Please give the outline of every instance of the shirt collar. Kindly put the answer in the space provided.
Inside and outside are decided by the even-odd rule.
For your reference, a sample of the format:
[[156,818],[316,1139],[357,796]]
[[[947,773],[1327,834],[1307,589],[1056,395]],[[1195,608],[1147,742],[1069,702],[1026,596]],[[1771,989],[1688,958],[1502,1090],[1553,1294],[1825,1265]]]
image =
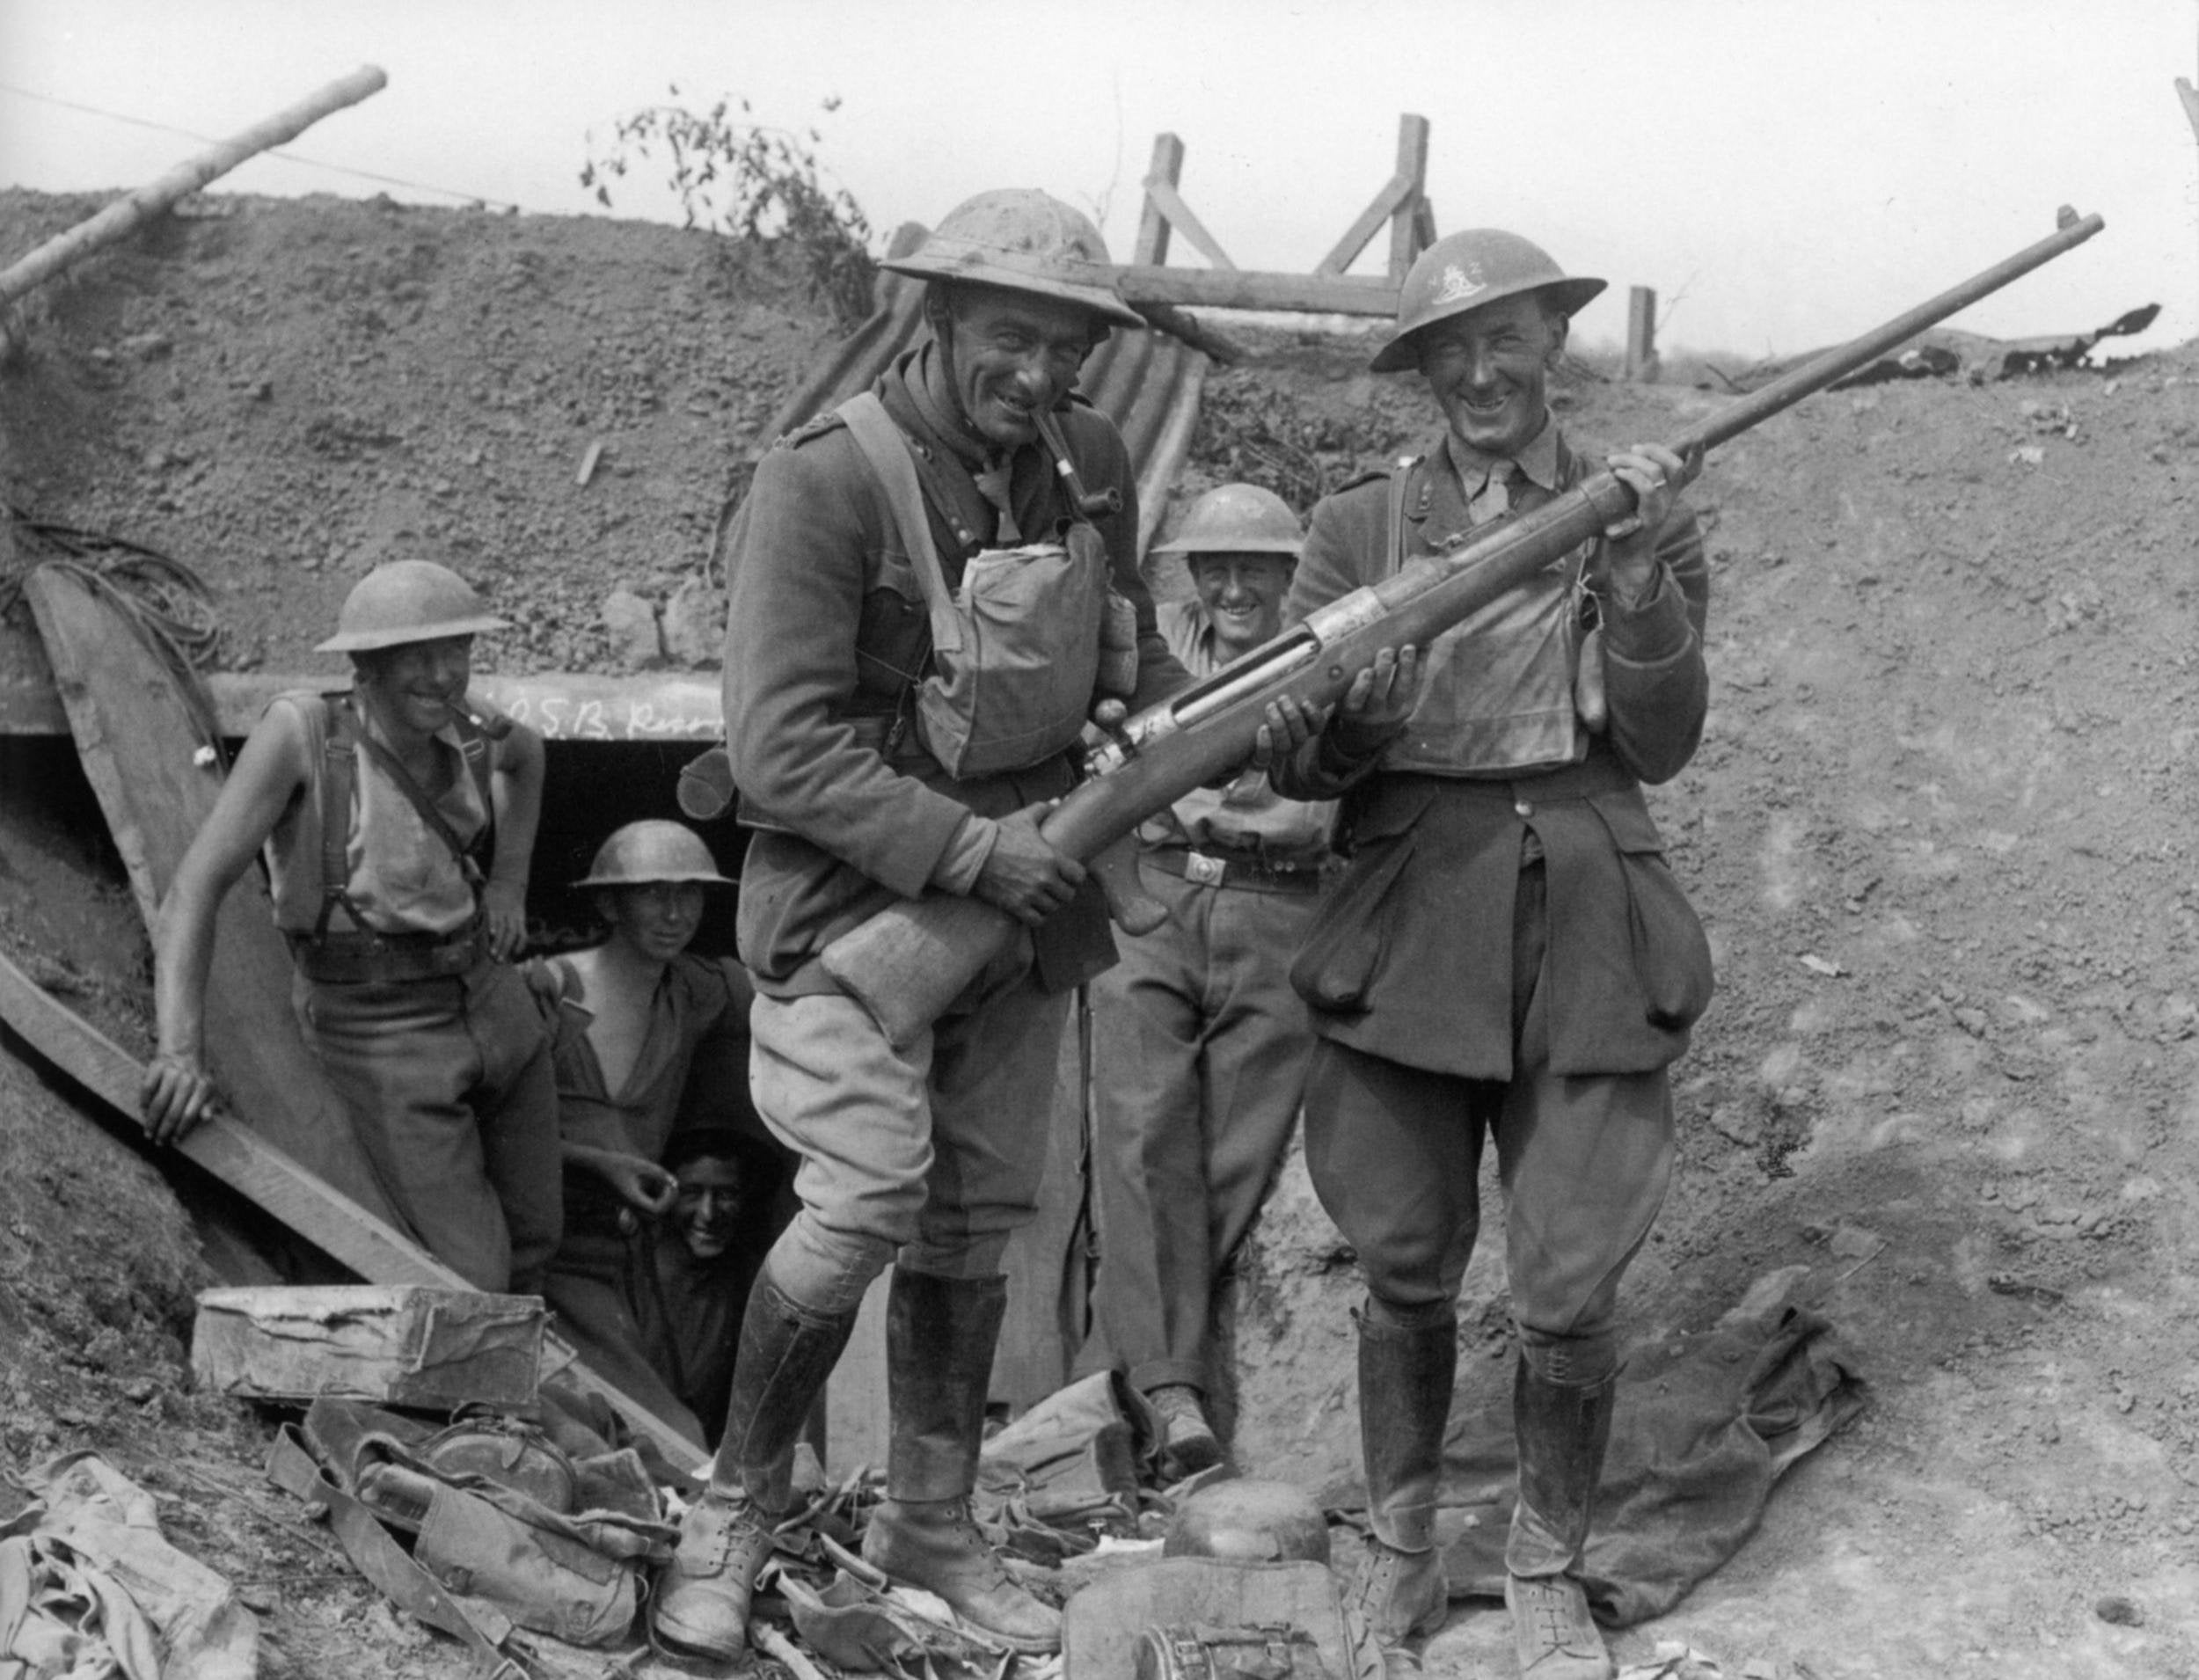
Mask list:
[[[1529,443],[1512,458],[1523,477],[1538,486],[1554,494],[1560,490],[1558,448],[1559,432],[1552,415],[1545,408],[1542,425]],[[1489,456],[1465,442],[1453,433],[1445,431],[1444,444],[1468,500],[1485,488],[1491,470],[1501,457]]]

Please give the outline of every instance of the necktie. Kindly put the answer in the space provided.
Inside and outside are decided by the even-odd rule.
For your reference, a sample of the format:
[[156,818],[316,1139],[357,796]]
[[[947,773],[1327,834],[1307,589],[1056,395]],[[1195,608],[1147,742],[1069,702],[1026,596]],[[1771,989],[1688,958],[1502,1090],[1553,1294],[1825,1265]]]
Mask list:
[[1508,459],[1492,462],[1482,489],[1471,499],[1469,508],[1473,524],[1478,525],[1502,516],[1509,510],[1511,504],[1510,483],[1519,471],[1516,462]]
[[973,475],[979,490],[997,514],[997,542],[1002,546],[1012,546],[1021,543],[1020,533],[1013,514],[1010,492],[1012,457],[1004,453],[990,461],[985,468]]

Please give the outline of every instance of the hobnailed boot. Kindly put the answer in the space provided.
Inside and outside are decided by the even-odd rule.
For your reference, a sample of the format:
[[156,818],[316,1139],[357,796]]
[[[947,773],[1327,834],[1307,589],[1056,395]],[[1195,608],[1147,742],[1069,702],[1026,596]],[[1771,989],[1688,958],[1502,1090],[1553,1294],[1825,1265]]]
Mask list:
[[856,1315],[816,1315],[781,1295],[766,1271],[756,1282],[744,1312],[724,1437],[717,1452],[707,1492],[685,1517],[676,1557],[661,1570],[649,1614],[653,1640],[675,1654],[724,1662],[742,1654],[756,1576],[772,1548],[774,1529],[793,1508],[792,1473],[793,1450],[814,1402],[845,1346]]
[[1523,1357],[1516,1370],[1514,1418],[1519,1464],[1518,1498],[1508,1541],[1506,1602],[1512,1615],[1516,1660],[1523,1680],[1610,1680],[1615,1672],[1578,1574],[1592,1522],[1593,1508],[1615,1409],[1616,1375],[1588,1388],[1555,1384],[1539,1377]]
[[867,1523],[863,1559],[896,1580],[936,1595],[970,1624],[1027,1654],[1046,1654],[1060,1648],[1061,1615],[1018,1583],[978,1530],[968,1499],[975,1486],[989,1380],[1005,1300],[1005,1278],[949,1279],[895,1268],[888,1297],[887,1326],[891,1429],[887,1497]]
[[1456,1326],[1449,1314],[1429,1326],[1399,1326],[1363,1311],[1354,1314],[1358,1328],[1358,1389],[1371,1532],[1346,1602],[1362,1615],[1380,1642],[1392,1645],[1440,1628],[1448,1615],[1447,1583],[1434,1531],[1442,1465],[1442,1448],[1456,1373]]

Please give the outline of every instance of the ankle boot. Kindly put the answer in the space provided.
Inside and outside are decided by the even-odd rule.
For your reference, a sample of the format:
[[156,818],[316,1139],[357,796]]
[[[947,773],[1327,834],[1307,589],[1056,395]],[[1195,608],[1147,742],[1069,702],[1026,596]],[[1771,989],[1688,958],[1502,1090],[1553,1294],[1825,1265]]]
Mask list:
[[887,1499],[869,1520],[862,1549],[865,1559],[895,1579],[939,1596],[966,1621],[1026,1654],[1043,1654],[1060,1647],[1060,1614],[1020,1587],[984,1540],[970,1515],[991,1364],[1005,1300],[1005,1278],[948,1279],[895,1268],[888,1297],[887,1325],[891,1428]]
[[727,1662],[742,1654],[755,1578],[771,1549],[773,1530],[791,1511],[793,1452],[808,1413],[847,1340],[855,1314],[818,1315],[803,1309],[781,1294],[766,1274],[757,1278],[744,1312],[725,1431],[704,1498],[686,1515],[676,1554],[661,1572],[650,1612],[651,1634],[660,1645],[680,1655]]
[[1226,1456],[1203,1407],[1201,1391],[1190,1384],[1173,1384],[1155,1388],[1145,1396],[1164,1425],[1160,1473],[1171,1483],[1221,1464]]
[[1551,1384],[1522,1358],[1516,1370],[1514,1416],[1519,1465],[1518,1498],[1507,1545],[1507,1604],[1512,1610],[1516,1659],[1525,1680],[1607,1680],[1615,1673],[1579,1577],[1615,1407],[1616,1376],[1586,1388]]
[[1438,1323],[1406,1327],[1373,1316],[1371,1309],[1355,1314],[1358,1330],[1358,1380],[1363,1457],[1367,1474],[1371,1533],[1348,1598],[1382,1642],[1392,1645],[1440,1627],[1448,1615],[1447,1585],[1433,1530],[1442,1470],[1442,1450],[1456,1370],[1456,1326],[1447,1313]]

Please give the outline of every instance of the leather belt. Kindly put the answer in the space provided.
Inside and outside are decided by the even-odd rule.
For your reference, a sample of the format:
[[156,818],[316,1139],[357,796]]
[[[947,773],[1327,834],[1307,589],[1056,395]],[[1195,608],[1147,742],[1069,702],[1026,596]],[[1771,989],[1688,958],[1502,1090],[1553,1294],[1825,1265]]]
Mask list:
[[1273,864],[1248,855],[1221,853],[1180,846],[1162,846],[1145,851],[1141,858],[1164,872],[1202,886],[1239,887],[1260,891],[1301,894],[1318,894],[1325,883],[1323,868],[1318,864],[1298,866]]
[[486,922],[479,917],[453,936],[338,931],[319,936],[294,932],[288,935],[294,963],[307,978],[321,983],[343,984],[402,982],[465,975],[487,953]]

